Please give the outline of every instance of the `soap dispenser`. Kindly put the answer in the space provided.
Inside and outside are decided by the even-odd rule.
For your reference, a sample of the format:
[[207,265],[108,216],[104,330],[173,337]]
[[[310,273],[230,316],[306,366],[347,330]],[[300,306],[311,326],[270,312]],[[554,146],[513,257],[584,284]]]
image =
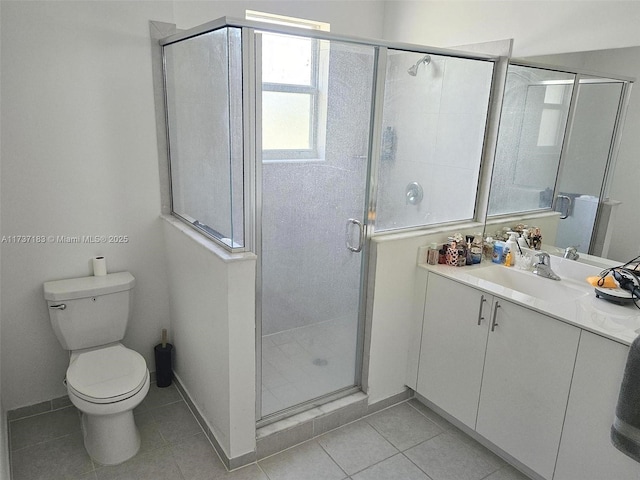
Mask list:
[[515,255],[518,248],[517,239],[517,234],[511,230],[510,232],[506,232],[510,235],[508,240],[505,243],[505,250],[508,250],[508,254],[506,256],[505,266],[513,266],[515,263]]
[[517,240],[518,244],[521,248],[530,248],[528,241],[528,231],[525,229]]

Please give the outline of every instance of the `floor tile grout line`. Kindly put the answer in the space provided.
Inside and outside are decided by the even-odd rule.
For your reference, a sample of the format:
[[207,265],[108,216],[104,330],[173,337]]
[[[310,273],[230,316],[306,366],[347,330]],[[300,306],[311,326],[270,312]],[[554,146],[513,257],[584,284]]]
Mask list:
[[[57,408],[35,413],[30,415],[24,416],[10,420],[7,420],[7,425],[10,425],[14,423],[29,419],[43,415],[50,414],[68,408],[75,408],[74,404],[69,404]],[[5,414],[6,416],[6,411]]]
[[[392,442],[380,431],[376,427],[376,426],[369,421],[366,422],[378,433],[401,453],[415,447],[440,435],[447,432],[434,422],[429,419],[430,418],[424,417],[431,423],[440,430],[437,434],[427,439],[421,441],[413,445],[406,448],[402,449],[398,447]],[[369,416],[365,417],[365,419],[376,415],[377,414],[387,409],[384,409],[379,412],[376,412]],[[399,404],[393,406],[401,405]]]
[[[205,439],[210,446],[215,455],[215,456],[225,469],[228,474],[230,471],[226,464],[221,457],[218,451],[215,447],[198,419],[198,417],[194,414],[189,405],[181,394],[184,403],[200,429],[200,432],[195,433],[182,439],[183,441],[186,438],[191,438],[202,433]],[[160,434],[170,448],[173,454],[173,445],[178,445],[182,442],[174,443],[167,441],[159,430]],[[257,464],[257,460],[255,463]]]
[[271,480],[271,478],[268,474],[261,466],[257,460],[255,463],[257,467],[264,475],[268,480]]
[[[401,456],[402,455],[412,464],[426,476],[428,480],[433,480],[433,478],[410,458],[404,453],[406,452],[401,452]],[[431,440],[432,439],[430,439],[425,441],[425,442]],[[424,442],[421,442],[421,444],[424,443]],[[431,437],[434,438],[436,437]]]
[[350,477],[351,475],[344,470],[333,457],[322,445],[320,442],[316,442],[319,446],[324,452],[344,474],[346,477]]
[[[169,450],[172,458],[177,468],[182,480],[186,480],[185,473],[184,473],[182,468],[178,462],[175,457],[175,453],[173,449],[171,444],[168,444]],[[179,480],[181,479],[176,479]]]
[[13,453],[18,453],[26,449],[41,445],[52,441],[59,440],[64,438],[78,433],[82,434],[81,430],[80,430],[76,432],[69,432],[65,434],[50,438],[42,441],[27,445],[18,449],[12,450],[10,451]]
[[402,455],[402,452],[398,451],[397,452],[390,456],[380,460],[372,464],[353,473],[348,476],[353,476],[357,475],[363,472],[368,469],[380,464],[398,455]]

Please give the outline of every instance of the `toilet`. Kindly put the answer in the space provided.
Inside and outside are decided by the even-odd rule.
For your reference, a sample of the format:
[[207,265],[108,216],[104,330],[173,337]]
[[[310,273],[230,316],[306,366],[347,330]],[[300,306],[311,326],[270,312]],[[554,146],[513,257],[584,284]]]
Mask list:
[[135,279],[128,271],[111,274],[44,282],[44,295],[47,302],[52,327],[62,347],[70,352],[70,363],[66,373],[65,383],[70,400],[81,413],[85,448],[93,460],[104,465],[115,465],[130,459],[138,452],[140,445],[140,435],[134,421],[133,409],[142,402],[149,390],[150,378],[145,359],[138,353],[121,344],[130,316],[130,298]]

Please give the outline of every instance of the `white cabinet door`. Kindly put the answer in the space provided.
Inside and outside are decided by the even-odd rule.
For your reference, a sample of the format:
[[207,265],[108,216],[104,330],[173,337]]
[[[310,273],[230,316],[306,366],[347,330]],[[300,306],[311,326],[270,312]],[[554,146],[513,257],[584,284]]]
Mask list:
[[489,309],[492,297],[479,291],[434,274],[429,274],[428,278],[418,376],[417,392],[471,428],[475,428],[488,329]]
[[637,480],[640,475],[640,465],[616,449],[610,442],[610,431],[629,348],[623,345],[583,330],[581,335],[560,447],[554,480]]
[[528,309],[500,299],[495,299],[499,306],[496,313],[497,327],[489,334],[476,431],[545,478],[551,479],[554,471],[580,333],[579,329]]

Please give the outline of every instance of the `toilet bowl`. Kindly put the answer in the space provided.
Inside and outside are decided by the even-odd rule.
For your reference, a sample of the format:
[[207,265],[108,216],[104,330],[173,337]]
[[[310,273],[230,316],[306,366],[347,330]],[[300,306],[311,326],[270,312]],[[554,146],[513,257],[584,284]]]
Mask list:
[[47,302],[52,328],[62,347],[70,352],[70,361],[65,380],[70,401],[81,411],[85,448],[93,460],[104,465],[113,465],[124,462],[136,454],[140,446],[140,436],[134,421],[133,409],[143,401],[149,389],[149,373],[144,358],[138,353],[125,347],[120,342],[124,337],[130,316],[131,292],[136,279],[128,272],[120,272],[105,275],[57,280],[44,283],[44,295]]
[[134,422],[133,409],[141,403],[149,390],[150,378],[144,358],[139,354],[118,343],[109,346],[72,353],[66,379],[67,390],[71,401],[82,414],[82,424],[85,447],[92,459],[103,465],[112,465],[122,463],[135,455],[140,448],[140,436]]

